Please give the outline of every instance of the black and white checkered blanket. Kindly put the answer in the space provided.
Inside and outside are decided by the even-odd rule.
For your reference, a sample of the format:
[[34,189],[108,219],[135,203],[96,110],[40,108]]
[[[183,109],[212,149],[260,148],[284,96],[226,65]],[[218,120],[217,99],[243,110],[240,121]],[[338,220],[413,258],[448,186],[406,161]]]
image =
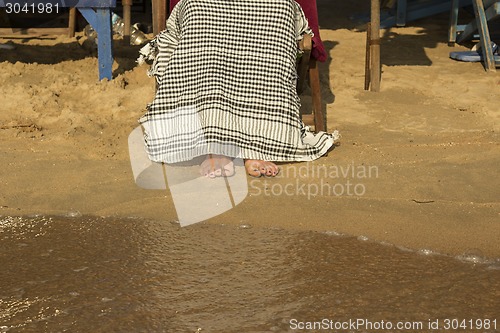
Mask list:
[[142,52],[154,54],[155,60],[150,73],[157,78],[159,86],[154,100],[140,121],[144,129],[146,146],[149,157],[153,161],[171,163],[185,161],[210,153],[234,157],[272,161],[304,161],[313,160],[323,155],[332,146],[338,135],[325,133],[313,134],[303,125],[299,115],[300,101],[296,91],[297,26],[304,32],[307,25],[298,23],[297,11],[303,19],[303,14],[294,0],[181,0],[174,9],[167,23],[167,29],[159,34]]

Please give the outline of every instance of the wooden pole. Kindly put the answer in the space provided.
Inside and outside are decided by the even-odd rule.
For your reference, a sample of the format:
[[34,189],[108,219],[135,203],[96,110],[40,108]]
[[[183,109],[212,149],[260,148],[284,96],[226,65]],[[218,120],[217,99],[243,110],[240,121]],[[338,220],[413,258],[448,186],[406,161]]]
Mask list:
[[69,11],[69,17],[68,32],[68,36],[72,38],[73,37],[75,36],[76,20],[76,8],[72,7]]
[[312,56],[310,60],[309,74],[311,90],[312,100],[314,112],[314,116],[315,132],[326,131],[326,125],[325,118],[322,106],[321,97],[321,90],[320,85],[319,70],[317,62]]
[[156,35],[165,29],[166,24],[167,6],[167,0],[152,0],[153,23],[153,34]]
[[377,92],[380,91],[380,0],[371,0],[371,29],[370,46],[370,50],[371,66],[370,71],[371,91]]
[[131,7],[133,3],[133,0],[122,0],[123,10],[124,27],[123,36],[123,40],[125,45],[130,45],[131,25]]
[[364,90],[369,90],[370,84],[370,55],[370,49],[371,29],[371,22],[368,22],[367,25],[366,45],[365,54],[365,77]]

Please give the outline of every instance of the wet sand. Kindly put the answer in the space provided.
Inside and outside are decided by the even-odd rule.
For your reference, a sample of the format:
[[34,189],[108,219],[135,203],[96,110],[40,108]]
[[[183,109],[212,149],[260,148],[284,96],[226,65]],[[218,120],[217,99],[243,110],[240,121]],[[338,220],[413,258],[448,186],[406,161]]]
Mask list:
[[[447,58],[450,51],[467,49],[463,46],[447,47],[446,42],[447,14],[411,23],[408,27],[382,31],[382,84],[380,93],[363,92],[364,50],[365,36],[348,17],[367,8],[364,2],[354,1],[349,4],[319,1],[321,33],[331,58],[320,66],[323,99],[327,110],[329,130],[337,129],[342,133],[341,144],[326,157],[315,162],[310,166],[376,167],[378,172],[369,177],[349,174],[339,176],[305,177],[302,184],[320,185],[324,181],[345,186],[348,180],[364,189],[363,193],[334,195],[322,193],[310,196],[299,193],[292,195],[264,195],[251,188],[247,199],[234,209],[208,221],[214,224],[239,225],[243,223],[265,228],[275,227],[293,231],[330,231],[397,245],[417,250],[426,249],[453,255],[475,253],[492,258],[500,258],[500,189],[497,172],[500,159],[498,136],[500,114],[498,106],[500,75],[483,72],[482,64],[457,62]],[[127,136],[137,125],[137,120],[153,97],[155,83],[145,75],[146,67],[136,67],[137,48],[115,47],[114,81],[97,83],[97,63],[95,52],[85,47],[82,35],[72,39],[61,36],[31,38],[0,39],[0,43],[12,42],[15,51],[1,50],[0,143],[1,183],[0,216],[25,216],[29,214],[63,215],[74,211],[84,215],[134,217],[172,222],[176,217],[169,191],[139,189],[134,183],[127,148]],[[282,178],[267,184],[262,179],[253,185],[262,190],[274,184],[287,184],[291,179]],[[284,170],[299,165],[283,165]]]
[[415,253],[407,249],[378,244],[360,239],[310,231],[297,232],[275,228],[251,228],[246,226],[204,224],[181,229],[176,223],[138,219],[106,219],[83,217],[0,218],[0,332],[187,332],[263,333],[273,332],[500,332],[500,261],[483,261],[476,256],[454,258],[426,252]]

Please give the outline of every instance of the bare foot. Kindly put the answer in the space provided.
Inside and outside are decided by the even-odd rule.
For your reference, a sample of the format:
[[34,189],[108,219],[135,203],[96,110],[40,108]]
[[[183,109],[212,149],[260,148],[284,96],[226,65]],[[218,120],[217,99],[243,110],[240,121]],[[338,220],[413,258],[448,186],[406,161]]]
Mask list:
[[200,174],[209,178],[222,177],[229,177],[234,175],[235,171],[234,165],[232,159],[222,155],[217,155],[209,154],[203,162],[201,163]]
[[277,165],[272,162],[265,161],[259,160],[254,160],[248,159],[250,160],[245,160],[245,167],[248,174],[253,177],[258,177],[262,176],[271,177],[275,177],[279,173],[279,169]]

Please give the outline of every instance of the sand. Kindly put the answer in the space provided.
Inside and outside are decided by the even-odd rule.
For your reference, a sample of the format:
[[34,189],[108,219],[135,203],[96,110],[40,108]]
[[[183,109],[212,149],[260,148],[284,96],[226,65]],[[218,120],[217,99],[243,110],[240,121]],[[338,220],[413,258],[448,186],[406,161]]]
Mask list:
[[[341,131],[341,144],[326,156],[308,166],[338,171],[341,175],[301,178],[302,183],[319,185],[327,179],[347,190],[346,183],[357,186],[358,193],[335,195],[324,193],[309,197],[300,193],[293,195],[265,195],[250,191],[249,196],[235,208],[206,222],[264,227],[335,232],[414,249],[426,249],[453,255],[467,253],[500,258],[500,183],[498,179],[500,114],[498,106],[500,79],[499,73],[486,73],[480,63],[464,63],[448,59],[449,51],[466,50],[466,46],[448,47],[447,42],[447,15],[440,15],[410,23],[407,27],[382,30],[382,90],[378,93],[363,91],[365,35],[348,16],[367,9],[365,2],[335,3],[324,0],[318,2],[322,36],[330,56],[328,62],[320,64],[322,95],[328,115],[328,129]],[[127,138],[154,95],[154,81],[146,76],[147,66],[136,66],[137,47],[123,47],[118,40],[115,49],[114,80],[98,82],[96,53],[86,46],[82,33],[73,38],[55,35],[49,36],[0,38],[0,43],[13,43],[15,50],[0,50],[0,138],[0,215],[84,215],[138,217],[170,222],[177,219],[169,190],[144,190],[135,185],[130,166]],[[276,184],[286,184],[287,178],[274,180],[260,180],[252,185],[273,190]],[[285,171],[300,165],[282,165]],[[373,170],[371,174],[359,174],[360,170]],[[306,94],[303,105],[309,105]]]

